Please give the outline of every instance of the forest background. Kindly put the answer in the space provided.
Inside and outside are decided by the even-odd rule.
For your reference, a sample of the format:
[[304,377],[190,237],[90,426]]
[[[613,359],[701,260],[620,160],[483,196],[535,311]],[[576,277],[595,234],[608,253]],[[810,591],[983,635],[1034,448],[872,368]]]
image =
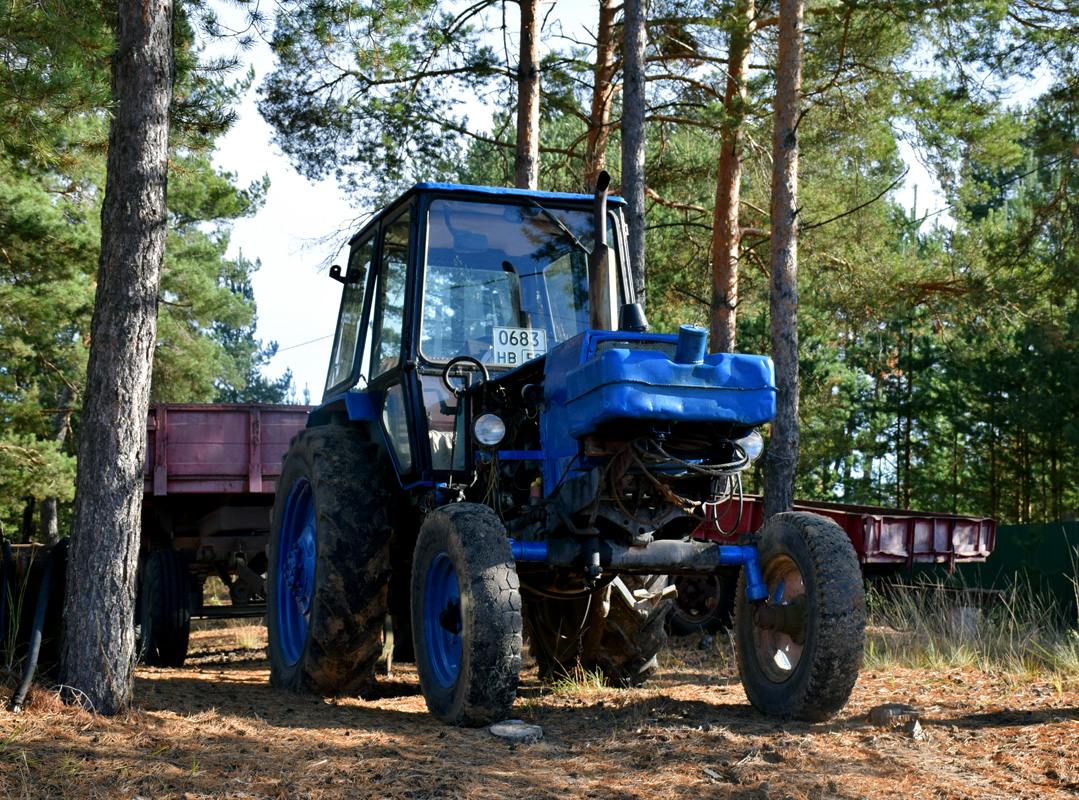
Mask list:
[[[1069,2],[995,2],[812,2],[807,4],[800,151],[799,318],[802,440],[797,477],[797,497],[992,516],[1007,523],[1071,519],[1079,506],[1078,417],[1079,137],[1079,5]],[[232,42],[239,54],[253,35],[270,39],[276,67],[258,86],[260,112],[275,129],[275,142],[304,177],[337,179],[362,216],[419,179],[513,186],[520,15],[510,0],[476,2],[288,0],[262,9],[245,5],[243,30],[229,30],[210,6],[186,2],[177,14],[178,70],[169,179],[169,234],[162,283],[152,399],[175,402],[279,402],[296,395],[289,375],[267,379],[260,370],[277,346],[257,339],[251,277],[258,261],[226,257],[231,222],[257,211],[266,193],[264,180],[240,187],[234,174],[212,166],[213,143],[229,125],[229,110],[253,79],[202,50],[202,41]],[[74,449],[99,246],[113,21],[106,3],[15,0],[0,13],[0,514],[8,538],[52,538],[63,528],[73,484]],[[713,323],[716,240],[734,234],[738,248],[737,350],[768,353],[768,247],[771,125],[775,90],[776,10],[771,3],[655,0],[647,7],[647,310],[654,330],[673,331],[680,322]],[[539,5],[546,50],[540,70],[540,190],[585,191],[602,165],[619,178],[622,7],[600,0],[591,31],[558,25],[558,3]],[[903,141],[918,152],[943,189],[948,224],[898,203]],[[736,227],[717,217],[722,144],[737,139],[742,173]],[[492,108],[479,128],[470,121],[465,96]],[[747,55],[733,94],[727,89],[736,53]],[[760,490],[763,476],[752,473],[746,489]]]

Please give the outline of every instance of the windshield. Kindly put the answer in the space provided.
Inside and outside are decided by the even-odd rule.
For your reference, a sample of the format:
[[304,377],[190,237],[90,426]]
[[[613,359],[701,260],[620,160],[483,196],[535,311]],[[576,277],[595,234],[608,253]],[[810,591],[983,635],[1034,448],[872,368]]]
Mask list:
[[[591,246],[593,239],[592,211],[443,199],[431,202],[428,218],[426,265],[420,351],[428,361],[445,361],[464,354],[496,366],[515,366],[545,353],[550,347],[589,328],[587,265],[588,255],[581,242]],[[611,281],[618,273],[613,249],[609,251]],[[613,228],[608,218],[607,241],[613,244]],[[621,300],[621,289],[612,286],[612,292]]]

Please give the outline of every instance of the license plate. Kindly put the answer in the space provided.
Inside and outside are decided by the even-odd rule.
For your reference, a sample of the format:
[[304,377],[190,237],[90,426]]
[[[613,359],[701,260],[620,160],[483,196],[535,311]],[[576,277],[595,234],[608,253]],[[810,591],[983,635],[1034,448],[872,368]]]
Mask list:
[[535,329],[500,327],[495,327],[493,331],[494,347],[494,363],[498,365],[517,366],[547,353],[547,344],[546,331],[542,329]]

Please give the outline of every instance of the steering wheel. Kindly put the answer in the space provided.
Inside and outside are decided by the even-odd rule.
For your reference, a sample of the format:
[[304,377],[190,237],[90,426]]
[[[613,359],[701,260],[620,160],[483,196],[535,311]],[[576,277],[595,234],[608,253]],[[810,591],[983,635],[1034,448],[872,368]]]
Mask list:
[[[489,380],[489,374],[485,365],[475,357],[466,355],[462,355],[454,358],[447,363],[441,375],[441,380],[446,389],[457,398],[461,397],[467,392],[478,387]],[[461,363],[467,363],[477,367],[482,377],[480,382],[474,387],[456,387],[450,380],[450,373],[453,368]]]

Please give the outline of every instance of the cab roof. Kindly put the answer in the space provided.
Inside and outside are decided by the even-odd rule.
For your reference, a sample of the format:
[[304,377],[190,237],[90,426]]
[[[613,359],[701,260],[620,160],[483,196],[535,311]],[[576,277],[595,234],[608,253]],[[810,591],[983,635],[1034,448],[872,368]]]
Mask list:
[[[372,227],[383,218],[395,212],[413,197],[420,194],[451,194],[470,195],[480,199],[484,197],[501,199],[510,198],[528,198],[538,201],[567,202],[591,202],[595,195],[509,188],[433,182],[421,182],[414,185],[392,202],[371,217],[350,239],[350,243],[364,235]],[[607,200],[610,205],[624,206],[626,202],[622,197],[609,195]]]

